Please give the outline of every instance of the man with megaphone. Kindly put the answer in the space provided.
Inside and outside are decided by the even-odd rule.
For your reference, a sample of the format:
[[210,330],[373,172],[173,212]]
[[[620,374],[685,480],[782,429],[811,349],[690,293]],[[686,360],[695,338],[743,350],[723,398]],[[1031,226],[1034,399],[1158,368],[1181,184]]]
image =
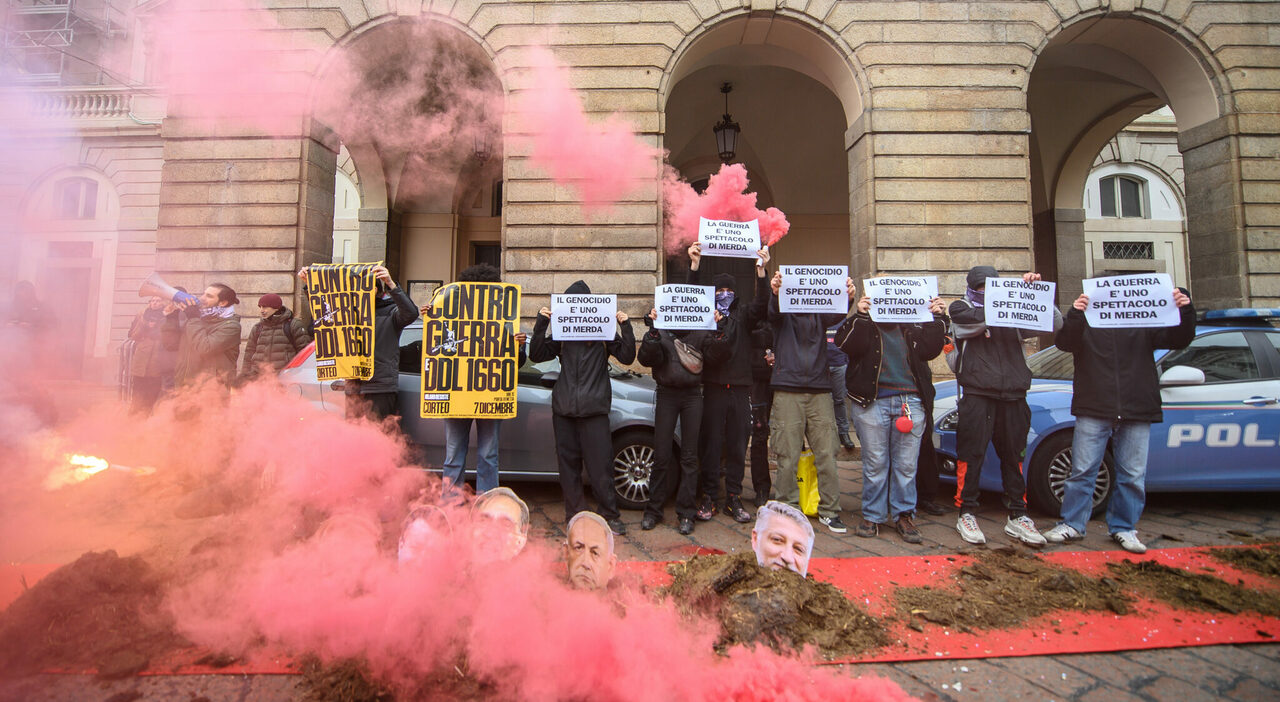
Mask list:
[[[168,297],[173,301],[166,307],[166,347],[177,352],[174,382],[178,388],[190,385],[203,376],[213,375],[223,384],[228,386],[235,380],[240,349],[241,331],[240,317],[235,314],[235,306],[239,301],[235,291],[224,283],[215,283],[208,286],[198,297],[170,288],[175,294]],[[183,313],[192,318],[182,328],[180,317]],[[169,287],[156,277],[153,281],[164,287]]]

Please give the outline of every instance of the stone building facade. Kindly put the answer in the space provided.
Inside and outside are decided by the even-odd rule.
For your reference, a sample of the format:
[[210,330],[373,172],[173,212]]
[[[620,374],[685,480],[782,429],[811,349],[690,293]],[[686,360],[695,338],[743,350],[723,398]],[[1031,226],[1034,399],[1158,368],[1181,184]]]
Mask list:
[[[147,88],[146,50],[118,71],[132,87],[50,87],[37,90],[45,110],[64,119],[21,136],[18,147],[56,157],[57,166],[11,169],[0,191],[5,212],[23,213],[78,172],[117,203],[98,235],[52,232],[0,263],[0,282],[44,275],[37,285],[49,290],[60,253],[80,255],[88,296],[84,348],[106,369],[137,305],[136,286],[152,269],[191,289],[219,279],[234,286],[248,305],[269,291],[296,297],[296,268],[346,251],[359,260],[386,259],[401,281],[448,281],[466,264],[496,255],[508,280],[523,285],[527,316],[575,279],[621,295],[623,310],[642,313],[656,285],[679,270],[680,260],[663,258],[658,172],[605,215],[583,216],[575,188],[554,183],[529,157],[520,98],[529,91],[532,49],[546,45],[566,66],[588,112],[601,118],[615,112],[692,182],[720,166],[711,129],[725,109],[720,84],[733,83],[729,109],[743,129],[735,160],[746,165],[761,203],[786,211],[794,229],[775,249],[779,263],[848,262],[855,278],[881,273],[937,273],[944,296],[959,294],[968,267],[987,262],[1008,273],[1035,269],[1058,281],[1060,302],[1075,296],[1086,273],[1088,176],[1119,131],[1136,118],[1167,104],[1174,116],[1167,133],[1180,156],[1188,283],[1201,306],[1278,306],[1280,297],[1280,3],[1185,0],[901,0],[704,0],[487,2],[480,0],[271,0],[268,4],[286,45],[270,58],[292,90],[308,96],[322,89],[335,51],[361,51],[409,24],[432,23],[461,38],[459,45],[491,71],[505,98],[501,141],[433,192],[404,193],[400,184],[423,158],[380,150],[378,135],[341,132],[304,109],[285,127],[266,133],[208,119],[185,108],[184,96]],[[153,1],[131,8],[144,28]],[[90,239],[91,250],[58,243]]]

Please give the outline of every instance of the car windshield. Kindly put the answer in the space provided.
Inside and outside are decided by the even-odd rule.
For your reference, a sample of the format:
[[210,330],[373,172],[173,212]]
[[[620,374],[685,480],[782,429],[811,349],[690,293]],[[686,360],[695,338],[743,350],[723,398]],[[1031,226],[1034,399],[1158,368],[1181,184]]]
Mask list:
[[1074,372],[1073,355],[1054,346],[1034,354],[1027,359],[1027,363],[1032,372],[1033,378],[1056,380],[1073,380]]

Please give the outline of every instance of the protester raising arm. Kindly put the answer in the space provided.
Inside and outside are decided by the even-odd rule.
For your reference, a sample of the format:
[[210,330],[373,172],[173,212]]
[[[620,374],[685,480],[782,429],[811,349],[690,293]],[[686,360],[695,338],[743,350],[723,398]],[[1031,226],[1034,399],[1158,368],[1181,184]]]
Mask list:
[[560,343],[552,338],[549,331],[551,312],[550,308],[543,306],[536,318],[528,355],[530,362],[539,363],[548,361],[558,357],[560,353]]
[[392,319],[394,325],[397,330],[401,330],[419,318],[419,310],[405,291],[398,286],[392,278],[386,266],[377,266],[372,269],[375,278],[383,283],[387,288],[392,300],[396,303],[396,308],[393,312]]
[[932,321],[921,324],[919,330],[911,336],[916,337],[917,343],[912,344],[912,351],[920,360],[927,361],[931,360],[940,354],[945,343],[946,325],[945,306],[939,298],[935,298],[930,301],[930,310],[935,315]]
[[1089,303],[1089,297],[1082,293],[1073,303],[1061,327],[1055,336],[1054,343],[1059,349],[1072,353],[1082,349],[1084,329],[1088,326],[1084,312],[1087,308]]
[[625,365],[629,365],[635,361],[637,352],[634,334],[629,318],[624,312],[618,311],[616,315],[618,330],[613,340],[607,343],[608,353]]
[[1154,329],[1151,335],[1153,349],[1179,349],[1187,347],[1195,337],[1195,321],[1196,313],[1191,301],[1185,290],[1181,288],[1175,288],[1173,298],[1180,313],[1180,322],[1177,326]]

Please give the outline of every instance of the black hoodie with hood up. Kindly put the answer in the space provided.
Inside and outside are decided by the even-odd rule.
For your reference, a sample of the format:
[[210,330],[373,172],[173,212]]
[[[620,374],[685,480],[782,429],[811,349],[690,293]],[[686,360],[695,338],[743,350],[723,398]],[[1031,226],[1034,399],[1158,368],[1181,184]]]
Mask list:
[[[555,414],[568,417],[585,417],[607,414],[611,408],[612,391],[609,378],[608,356],[612,355],[625,365],[633,363],[636,357],[636,344],[630,320],[618,325],[618,332],[611,342],[555,341],[549,334],[550,319],[538,314],[532,335],[529,358],[534,363],[544,362],[559,357],[561,369],[552,393],[552,409]],[[565,294],[590,294],[590,289],[584,281],[578,280],[565,290]]]

